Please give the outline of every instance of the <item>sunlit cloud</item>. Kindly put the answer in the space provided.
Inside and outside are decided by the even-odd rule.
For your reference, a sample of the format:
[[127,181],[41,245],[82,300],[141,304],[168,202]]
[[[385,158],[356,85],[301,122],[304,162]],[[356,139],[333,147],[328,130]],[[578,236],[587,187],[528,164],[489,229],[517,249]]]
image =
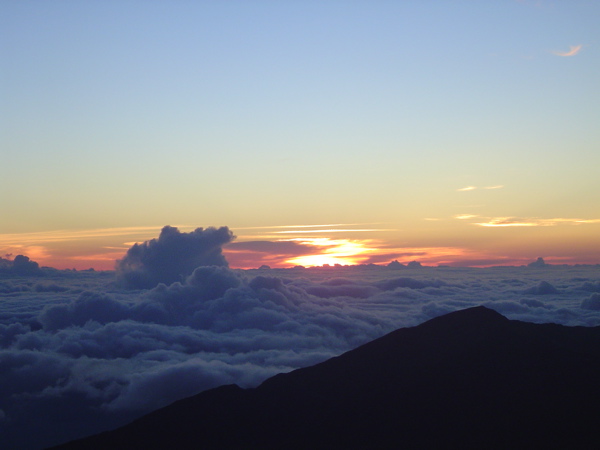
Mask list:
[[25,255],[29,257],[29,258],[38,262],[42,262],[47,260],[51,258],[52,256],[48,249],[44,246],[38,245],[25,245],[13,244],[15,245],[2,246],[2,255],[9,256],[13,257],[17,255]]
[[381,223],[357,223],[353,224],[331,224],[291,226],[275,226],[234,228],[235,231],[242,230],[247,232],[237,236],[237,241],[273,240],[277,240],[281,239],[282,235],[287,235],[290,237],[301,237],[310,234],[322,235],[335,233],[348,235],[355,233],[373,233],[399,231],[398,229],[373,227],[373,225],[384,225]]
[[[461,188],[457,189],[458,192],[462,192],[471,191],[479,189],[478,187],[474,186],[468,186]],[[504,188],[504,185],[494,185],[490,186],[486,186],[480,189],[489,190],[493,190],[500,189]]]
[[235,229],[240,230],[250,230],[273,229],[288,229],[292,228],[294,229],[301,228],[299,229],[308,228],[321,228],[338,227],[342,226],[347,227],[354,226],[375,225],[372,223],[337,223],[333,224],[320,224],[298,225],[284,225],[266,226],[244,227],[235,227]]
[[143,227],[131,227],[109,228],[82,230],[58,230],[23,233],[16,233],[0,234],[0,246],[17,245],[25,242],[30,244],[37,243],[61,242],[87,239],[126,236],[145,234],[155,234],[157,230],[161,230],[161,226],[145,226]]
[[527,227],[540,226],[539,223],[523,220],[512,218],[494,218],[484,222],[479,222],[474,225],[485,227]]
[[556,226],[560,224],[577,225],[595,223],[600,223],[600,219],[589,219],[567,218],[553,218],[549,219],[533,218],[498,217],[496,218],[489,218],[488,221],[475,223],[474,225],[485,227],[541,227]]
[[[397,231],[393,229],[371,229],[324,229],[306,230],[302,230],[301,233],[332,233],[353,232],[365,232],[388,231]],[[284,231],[278,231],[272,232],[275,234],[297,234],[300,232],[297,230],[286,230]]]
[[567,57],[574,56],[578,54],[581,50],[583,46],[580,44],[581,45],[571,46],[570,47],[569,51],[563,52],[565,51],[553,51],[552,53],[558,56]]
[[478,217],[477,215],[469,214],[460,214],[454,216],[455,219],[464,220],[466,220]]

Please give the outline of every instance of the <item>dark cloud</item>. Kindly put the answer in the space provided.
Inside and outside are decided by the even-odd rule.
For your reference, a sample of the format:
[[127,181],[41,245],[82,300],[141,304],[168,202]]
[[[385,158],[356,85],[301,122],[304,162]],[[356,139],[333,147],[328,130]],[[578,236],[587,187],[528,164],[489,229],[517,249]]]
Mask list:
[[527,289],[523,292],[526,294],[541,295],[549,295],[558,294],[561,292],[549,283],[545,281],[541,281],[537,286]]
[[374,255],[370,255],[364,262],[366,264],[374,264],[387,263],[393,260],[413,258],[426,255],[426,252],[403,252],[401,253],[395,252],[391,253],[381,254]]
[[591,282],[587,281],[583,283],[583,284],[580,288],[580,289],[591,292],[596,292],[600,293],[600,281],[598,282]]
[[254,268],[266,265],[280,265],[282,261],[292,258],[304,255],[314,254],[315,247],[292,241],[248,241],[244,242],[234,242],[228,245],[224,248],[224,252],[232,265],[237,267]]
[[598,293],[593,293],[590,297],[583,300],[581,304],[581,308],[584,309],[595,311],[600,311],[600,294]]
[[542,307],[546,307],[545,303],[542,302],[536,299],[521,299],[520,302],[522,304],[533,308]]
[[151,288],[160,283],[170,284],[179,281],[192,273],[194,269],[200,266],[227,266],[228,264],[222,253],[222,246],[232,241],[234,237],[231,231],[226,227],[216,228],[210,227],[206,229],[200,228],[188,233],[182,233],[176,227],[164,226],[158,238],[139,244],[133,245],[122,260],[118,261],[116,267],[118,280],[125,286],[131,288],[144,289]]
[[0,294],[8,294],[27,291],[30,291],[30,287],[28,285],[18,284],[13,283],[9,281],[0,281]]
[[39,283],[34,286],[34,290],[37,292],[64,292],[69,290],[69,288],[64,286],[61,286],[55,283],[41,284]]
[[395,260],[394,260],[387,264],[387,268],[400,269],[407,267],[403,264],[399,263],[399,261]]
[[103,324],[126,319],[128,315],[128,306],[106,294],[90,292],[84,292],[74,301],[69,304],[49,307],[43,310],[39,317],[39,322],[43,325],[44,329],[51,330],[55,330],[71,326],[82,326],[91,321]]
[[325,283],[322,285],[315,285],[306,287],[306,291],[310,294],[323,298],[342,297],[363,298],[367,298],[375,294],[381,290],[373,286],[365,285],[361,285],[345,280],[345,283],[332,285]]
[[383,281],[377,284],[383,290],[391,290],[399,288],[422,289],[428,287],[440,287],[445,285],[446,283],[442,281],[433,279],[434,280],[418,280],[413,278],[404,277],[400,278],[396,278]]
[[23,255],[17,255],[12,261],[4,258],[0,258],[0,272],[23,276],[42,276],[44,273],[37,262],[33,261],[28,257]]
[[539,268],[546,267],[547,265],[543,259],[542,257],[538,257],[537,260],[528,264],[528,267],[534,267]]

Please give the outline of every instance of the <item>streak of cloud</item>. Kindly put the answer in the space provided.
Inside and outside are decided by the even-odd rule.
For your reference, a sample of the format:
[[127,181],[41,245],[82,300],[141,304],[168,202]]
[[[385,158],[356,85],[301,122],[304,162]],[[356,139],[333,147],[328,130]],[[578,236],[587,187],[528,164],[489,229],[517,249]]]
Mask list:
[[474,225],[485,227],[543,227],[556,226],[560,224],[566,224],[575,225],[595,223],[600,223],[600,219],[589,219],[567,218],[553,218],[549,219],[533,218],[500,217],[499,217],[494,218],[489,218],[488,221],[475,223]]
[[570,46],[570,47],[569,51],[563,52],[565,51],[553,51],[552,53],[555,55],[563,57],[569,57],[577,55],[581,50],[583,46],[584,45],[578,44],[580,45]]
[[[478,187],[474,186],[468,186],[461,188],[457,189],[458,192],[462,192],[471,191],[479,189]],[[480,189],[489,190],[493,190],[500,189],[504,188],[504,185],[494,185],[490,186],[486,186]]]
[[245,227],[234,227],[238,230],[249,230],[256,229],[254,230],[271,229],[277,229],[300,228],[317,228],[336,227],[343,226],[345,227],[354,226],[375,225],[372,223],[336,223],[334,224],[320,224],[298,225],[281,225],[267,226]]
[[376,229],[372,228],[370,229],[327,229],[305,230],[300,231],[296,230],[289,230],[272,232],[275,234],[296,234],[303,233],[301,234],[308,233],[331,233],[354,232],[366,232],[389,231],[398,231],[394,229]]
[[59,242],[97,238],[127,236],[145,234],[151,233],[152,236],[160,226],[142,226],[140,227],[131,227],[105,228],[81,230],[56,230],[35,232],[23,233],[8,233],[0,234],[0,246],[4,246],[27,243],[29,244],[40,243]]
[[455,219],[464,220],[466,220],[478,217],[477,215],[469,214],[460,214],[454,216]]

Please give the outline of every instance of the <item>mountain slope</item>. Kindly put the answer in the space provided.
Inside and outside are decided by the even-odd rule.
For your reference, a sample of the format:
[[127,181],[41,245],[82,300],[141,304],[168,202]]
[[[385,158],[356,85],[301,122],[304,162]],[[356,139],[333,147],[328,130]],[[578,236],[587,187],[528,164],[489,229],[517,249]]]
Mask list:
[[551,324],[533,324],[509,320],[488,308],[476,307],[438,317],[416,327],[400,329],[354,350],[311,367],[272,377],[255,389],[242,389],[233,385],[207,391],[151,413],[122,428],[64,445],[65,449],[118,448],[326,448],[469,447],[590,447],[600,441],[600,328],[568,327]]

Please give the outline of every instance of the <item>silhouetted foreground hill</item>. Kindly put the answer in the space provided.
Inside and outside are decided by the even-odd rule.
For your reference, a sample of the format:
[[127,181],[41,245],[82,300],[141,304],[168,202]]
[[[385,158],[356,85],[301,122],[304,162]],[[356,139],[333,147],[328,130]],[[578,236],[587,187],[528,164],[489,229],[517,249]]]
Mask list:
[[124,427],[64,445],[64,449],[200,448],[443,448],[596,448],[600,440],[600,328],[570,327],[512,321],[487,308],[477,307],[448,314],[411,328],[400,329],[372,342],[315,366],[272,377],[255,389],[242,389],[234,385],[220,387],[180,401],[147,415]]

